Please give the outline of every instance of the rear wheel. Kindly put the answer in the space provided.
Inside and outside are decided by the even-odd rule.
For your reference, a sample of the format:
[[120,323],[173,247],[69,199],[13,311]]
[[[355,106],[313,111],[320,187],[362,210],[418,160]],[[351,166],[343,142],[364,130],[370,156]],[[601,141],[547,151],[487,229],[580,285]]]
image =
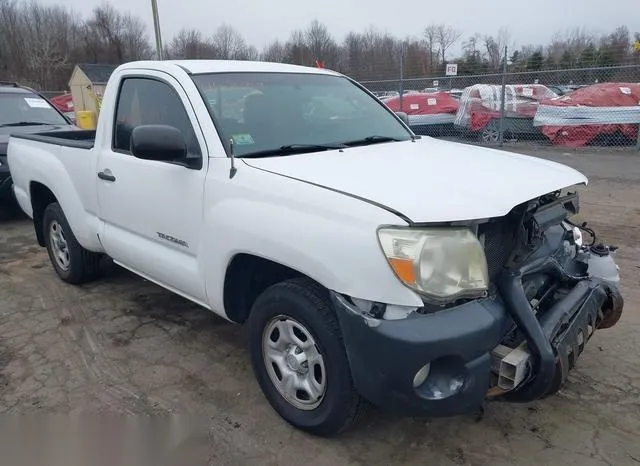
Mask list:
[[50,260],[58,276],[67,283],[78,284],[93,279],[98,275],[100,255],[89,251],[83,248],[76,239],[61,208],[58,203],[52,203],[46,207],[43,216],[43,226],[46,245]]
[[249,329],[252,365],[257,379],[268,401],[281,417],[294,426],[312,434],[327,436],[341,432],[353,423],[361,409],[361,399],[354,388],[339,326],[326,291],[308,279],[293,279],[272,286],[259,296],[249,317]]

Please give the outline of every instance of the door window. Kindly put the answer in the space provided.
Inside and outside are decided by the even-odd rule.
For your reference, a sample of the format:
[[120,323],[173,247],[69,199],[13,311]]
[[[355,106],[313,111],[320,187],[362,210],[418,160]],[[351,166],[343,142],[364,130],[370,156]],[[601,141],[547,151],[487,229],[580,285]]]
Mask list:
[[188,115],[178,94],[167,84],[158,80],[147,78],[125,78],[120,88],[116,110],[113,140],[113,150],[130,154],[130,146],[131,134],[134,128],[140,125],[159,124],[172,126],[180,130],[185,140],[188,157],[201,157],[200,147]]

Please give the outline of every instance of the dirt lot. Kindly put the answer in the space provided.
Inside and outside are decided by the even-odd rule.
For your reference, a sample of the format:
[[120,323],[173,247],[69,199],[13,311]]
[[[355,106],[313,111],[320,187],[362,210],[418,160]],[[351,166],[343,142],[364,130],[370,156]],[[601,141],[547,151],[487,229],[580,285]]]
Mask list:
[[0,411],[6,413],[114,413],[153,414],[180,413],[206,421],[206,428],[194,429],[182,451],[181,464],[286,464],[331,465],[363,464],[496,465],[527,464],[598,465],[640,465],[640,179],[640,156],[582,152],[561,154],[536,154],[569,164],[589,175],[590,185],[582,199],[583,214],[604,240],[619,246],[618,258],[623,278],[626,308],[619,326],[595,334],[564,389],[555,397],[529,405],[488,404],[483,419],[470,416],[452,419],[398,419],[377,411],[356,431],[334,440],[314,439],[287,426],[268,406],[251,374],[243,328],[229,324],[198,307],[112,265],[105,264],[105,279],[82,287],[67,286],[55,277],[45,252],[36,245],[31,224],[25,220],[5,220],[0,225]]

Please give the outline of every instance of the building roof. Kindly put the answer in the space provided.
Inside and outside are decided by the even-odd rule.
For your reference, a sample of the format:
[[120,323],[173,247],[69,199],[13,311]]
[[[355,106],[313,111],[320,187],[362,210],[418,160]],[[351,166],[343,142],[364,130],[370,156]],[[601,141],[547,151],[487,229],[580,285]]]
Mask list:
[[93,84],[106,84],[112,72],[116,69],[118,65],[108,64],[79,64],[77,65],[89,79]]

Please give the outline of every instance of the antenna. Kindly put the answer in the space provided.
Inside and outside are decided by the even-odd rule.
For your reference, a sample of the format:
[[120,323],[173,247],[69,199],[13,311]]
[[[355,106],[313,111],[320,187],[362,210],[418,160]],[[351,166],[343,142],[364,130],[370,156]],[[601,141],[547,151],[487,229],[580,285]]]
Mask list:
[[237,171],[235,167],[235,154],[234,143],[233,138],[230,138],[229,143],[230,141],[230,154],[231,164],[230,173],[229,175],[230,179],[234,177]]

